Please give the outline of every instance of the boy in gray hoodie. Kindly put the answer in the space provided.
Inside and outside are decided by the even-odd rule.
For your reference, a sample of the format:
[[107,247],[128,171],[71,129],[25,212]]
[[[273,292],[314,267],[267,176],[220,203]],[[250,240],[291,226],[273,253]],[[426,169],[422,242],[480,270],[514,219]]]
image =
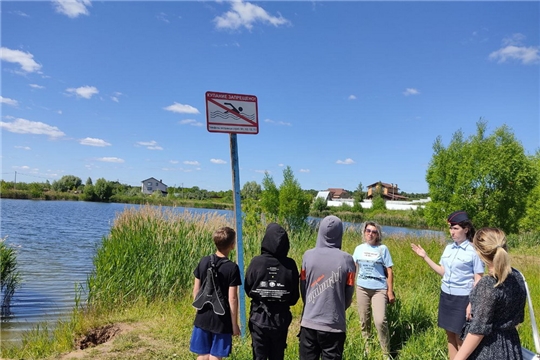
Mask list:
[[342,359],[346,333],[346,310],[351,304],[354,291],[354,285],[356,266],[351,255],[341,250],[343,230],[343,224],[338,217],[332,215],[326,217],[320,222],[317,240],[315,248],[306,251],[303,256],[300,277],[300,290],[304,305],[301,323],[300,336],[300,360],[333,359]]

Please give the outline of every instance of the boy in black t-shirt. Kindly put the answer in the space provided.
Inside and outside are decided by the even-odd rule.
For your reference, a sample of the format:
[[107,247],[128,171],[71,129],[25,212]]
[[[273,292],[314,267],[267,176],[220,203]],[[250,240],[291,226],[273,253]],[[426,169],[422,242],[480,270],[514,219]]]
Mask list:
[[[196,353],[198,360],[214,359],[220,359],[230,355],[232,347],[232,336],[241,335],[238,323],[238,295],[237,288],[241,283],[240,273],[238,265],[228,259],[229,252],[234,249],[236,242],[236,233],[232,228],[224,227],[214,231],[213,239],[217,249],[215,253],[217,257],[216,265],[218,273],[218,284],[227,302],[224,315],[216,315],[211,304],[206,304],[202,309],[198,310],[194,322],[194,327],[190,343],[190,351]],[[193,298],[195,299],[207,274],[211,256],[204,256],[194,271],[195,280],[193,290]]]
[[289,326],[292,320],[290,307],[296,304],[300,296],[299,287],[299,272],[295,261],[291,258],[287,257],[290,246],[287,232],[279,225],[271,222],[267,227],[261,246],[261,254],[253,258],[246,272],[245,283],[245,292],[251,299],[249,326],[252,339],[253,360],[283,360]]

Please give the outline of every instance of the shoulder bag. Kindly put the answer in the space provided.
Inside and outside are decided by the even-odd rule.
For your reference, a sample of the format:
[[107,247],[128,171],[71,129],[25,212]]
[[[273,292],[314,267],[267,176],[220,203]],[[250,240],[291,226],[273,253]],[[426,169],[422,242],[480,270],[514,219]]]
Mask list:
[[522,354],[524,360],[540,360],[540,339],[536,322],[534,312],[532,301],[526,280],[522,273],[518,271],[518,273],[522,276],[525,286],[526,291],[532,329],[534,343],[535,349],[535,353],[523,347],[522,348]]

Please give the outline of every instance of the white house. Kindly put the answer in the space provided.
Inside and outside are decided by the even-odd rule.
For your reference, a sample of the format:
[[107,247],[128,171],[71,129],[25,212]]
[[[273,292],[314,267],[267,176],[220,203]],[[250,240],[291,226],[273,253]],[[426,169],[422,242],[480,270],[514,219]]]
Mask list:
[[168,186],[161,181],[163,180],[158,180],[152,177],[142,181],[141,190],[143,194],[151,194],[155,192],[155,191],[159,191],[163,194],[167,194],[167,192]]

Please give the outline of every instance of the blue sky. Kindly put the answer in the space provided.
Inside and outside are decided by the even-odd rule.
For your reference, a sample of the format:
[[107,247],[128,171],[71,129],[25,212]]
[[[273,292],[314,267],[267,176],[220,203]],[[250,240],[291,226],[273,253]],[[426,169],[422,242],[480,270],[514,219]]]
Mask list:
[[83,180],[103,178],[133,185],[152,176],[171,186],[198,186],[211,191],[232,189],[231,163],[229,134],[208,132],[205,93],[209,91],[257,96],[259,134],[237,134],[241,185],[248,181],[261,182],[267,170],[279,187],[284,167],[289,165],[303,189],[323,190],[332,187],[354,190],[360,182],[365,186],[378,181],[397,184],[404,192],[428,192],[425,177],[437,135],[448,145],[453,133],[460,129],[468,136],[474,134],[479,118],[487,120],[489,133],[506,123],[530,155],[540,147],[540,20],[540,2],[323,2],[315,1],[261,2],[233,1],[96,2],[74,1],[1,1],[1,83],[2,179],[26,182],[56,180],[65,175],[76,175]]

